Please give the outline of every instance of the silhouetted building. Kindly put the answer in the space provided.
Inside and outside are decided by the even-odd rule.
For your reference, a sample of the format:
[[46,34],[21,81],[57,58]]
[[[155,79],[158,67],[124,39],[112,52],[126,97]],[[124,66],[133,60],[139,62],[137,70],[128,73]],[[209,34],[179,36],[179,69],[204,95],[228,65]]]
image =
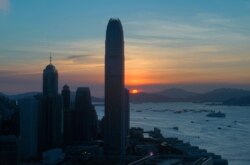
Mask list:
[[85,141],[91,141],[92,137],[92,132],[93,120],[94,116],[93,115],[93,111],[95,111],[92,105],[90,92],[89,88],[85,87],[79,87],[77,89],[75,101],[75,109],[76,111],[80,111],[81,117],[79,120],[82,120],[82,122],[80,126],[82,129],[82,140]]
[[77,90],[75,100],[75,109],[71,111],[64,111],[64,141],[66,145],[71,144],[77,144],[81,143],[90,142],[95,138],[97,129],[97,117],[96,112],[93,105],[92,105],[90,92],[89,88],[85,87],[79,87],[81,88],[77,88]]
[[14,135],[19,136],[20,132],[20,121],[19,110],[15,100],[11,100],[5,97],[0,97],[0,102],[1,124],[1,131],[0,131],[2,135]]
[[64,144],[66,145],[70,145],[79,144],[83,143],[85,137],[84,132],[83,126],[84,120],[83,122],[84,111],[74,110],[70,111],[64,111]]
[[34,157],[36,157],[38,153],[38,105],[38,101],[34,97],[30,97],[28,98],[24,98],[19,100],[18,102],[20,110],[20,152],[21,158],[26,159]]
[[50,63],[50,64],[46,66],[46,67],[43,72],[43,95],[46,96],[57,96],[58,94],[58,73],[54,65],[51,64],[51,60]]
[[64,85],[63,88],[62,92],[60,93],[62,93],[63,103],[63,110],[70,110],[70,89],[68,85]]
[[129,90],[125,88],[124,93],[125,91],[124,98],[124,103],[125,119],[125,134],[126,140],[126,144],[127,146],[129,137],[130,122],[130,109],[129,94]]
[[50,63],[44,70],[43,75],[43,93],[42,98],[40,104],[41,109],[39,111],[39,135],[38,133],[39,139],[39,151],[41,152],[55,147],[59,147],[62,143],[63,133],[63,123],[62,102],[62,98],[58,93],[58,73],[55,67],[55,66]]
[[20,128],[19,119],[20,119],[19,114],[19,110],[15,100],[11,100],[8,98],[4,96],[0,96],[0,134],[5,135],[14,135],[19,136],[20,132]]
[[2,111],[0,111],[0,136],[2,133],[2,128],[3,118]]
[[20,160],[19,145],[19,140],[16,136],[12,135],[7,135],[9,136],[0,136],[0,165],[16,165],[20,164]]
[[75,103],[75,110],[86,111],[92,106],[91,100],[90,89],[87,87],[78,87],[76,92]]
[[80,121],[79,126],[80,127],[82,131],[79,131],[79,135],[83,141],[91,141],[91,114],[90,109],[92,105],[91,103],[91,99],[90,92],[89,88],[81,87],[79,88],[77,88],[75,100],[75,109],[79,115],[80,116],[79,123]]
[[91,115],[90,113],[91,119],[91,124],[92,122],[91,127],[91,133],[92,139],[96,139],[98,134],[98,118],[94,105],[92,105],[90,109]]
[[104,150],[105,154],[110,155],[123,156],[125,152],[125,124],[124,119],[125,121],[124,104],[124,48],[123,31],[121,23],[119,19],[113,19],[111,18],[108,23],[106,32],[105,51],[105,118],[104,141]]

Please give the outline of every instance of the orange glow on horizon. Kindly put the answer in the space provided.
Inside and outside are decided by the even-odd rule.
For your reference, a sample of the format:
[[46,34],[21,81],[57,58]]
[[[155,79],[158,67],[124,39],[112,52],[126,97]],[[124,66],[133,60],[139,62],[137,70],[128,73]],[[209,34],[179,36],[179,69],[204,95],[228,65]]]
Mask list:
[[133,89],[129,92],[132,94],[138,94],[139,92],[139,90],[137,89]]

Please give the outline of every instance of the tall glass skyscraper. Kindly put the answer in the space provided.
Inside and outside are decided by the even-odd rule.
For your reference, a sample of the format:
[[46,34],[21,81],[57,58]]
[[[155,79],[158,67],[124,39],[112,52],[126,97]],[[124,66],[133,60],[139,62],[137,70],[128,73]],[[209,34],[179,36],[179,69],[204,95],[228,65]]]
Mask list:
[[105,112],[104,143],[104,150],[105,154],[110,155],[123,156],[125,152],[125,127],[124,96],[124,49],[123,30],[122,25],[119,19],[113,19],[111,18],[108,23],[106,32],[105,51]]

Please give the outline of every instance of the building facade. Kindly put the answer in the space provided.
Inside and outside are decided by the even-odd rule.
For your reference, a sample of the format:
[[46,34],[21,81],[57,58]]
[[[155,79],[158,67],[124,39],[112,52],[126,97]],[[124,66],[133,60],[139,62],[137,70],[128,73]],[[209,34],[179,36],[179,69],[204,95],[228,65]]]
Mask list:
[[78,87],[76,93],[75,102],[75,106],[73,110],[69,111],[64,111],[64,141],[65,145],[89,143],[90,142],[95,138],[97,129],[97,117],[95,109],[92,103],[90,91],[91,90],[87,87]]
[[27,98],[23,98],[18,101],[20,112],[20,149],[21,158],[26,159],[34,157],[36,157],[38,153],[38,146],[37,148],[38,140],[38,100],[33,97],[29,97]]
[[55,67],[55,66],[50,63],[51,64],[47,65],[43,72],[43,92],[40,104],[39,117],[39,129],[38,135],[39,139],[39,150],[40,152],[61,146],[63,138],[63,123],[62,102],[62,98],[58,93],[58,73]]
[[16,136],[13,135],[3,136],[4,135],[0,136],[0,164],[3,165],[19,165],[20,163],[20,153],[19,148],[20,150],[19,142],[19,138]]
[[129,90],[125,88],[124,91],[125,92],[124,95],[124,108],[125,118],[124,116],[125,120],[124,118],[125,126],[125,131],[126,143],[125,143],[127,147],[129,137],[130,121],[130,107]]
[[111,18],[108,23],[106,32],[105,51],[105,103],[104,136],[104,151],[106,155],[123,156],[125,152],[125,143],[126,139],[125,134],[125,123],[124,100],[124,49],[123,30],[122,25],[119,19],[113,19]]
[[66,110],[70,110],[70,104],[71,102],[70,97],[71,99],[70,93],[71,95],[70,89],[68,85],[64,85],[61,93],[62,94],[63,102],[63,110],[65,111]]

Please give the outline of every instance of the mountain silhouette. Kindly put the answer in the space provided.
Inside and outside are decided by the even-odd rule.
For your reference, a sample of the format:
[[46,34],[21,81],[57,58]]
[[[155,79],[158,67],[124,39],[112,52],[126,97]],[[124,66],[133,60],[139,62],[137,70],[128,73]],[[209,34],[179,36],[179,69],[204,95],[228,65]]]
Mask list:
[[241,89],[224,88],[220,88],[197,96],[192,97],[191,100],[199,102],[222,102],[229,99],[250,96],[250,91]]
[[198,93],[187,91],[183,89],[179,88],[169,88],[171,89],[166,89],[160,92],[156,93],[157,94],[168,97],[169,98],[180,98],[184,99],[185,98],[189,98],[194,96],[199,95]]
[[[177,88],[171,88],[155,93],[149,93],[143,92],[136,94],[130,94],[130,101],[138,103],[139,102],[218,102],[222,103],[226,105],[249,105],[250,94],[249,90],[238,89],[226,88],[221,88],[217,89],[201,94],[184,90],[185,89]],[[26,97],[34,96],[35,95],[40,94],[40,92],[29,92],[13,95],[7,95],[3,93],[0,92],[0,96],[4,96],[14,100],[17,100]],[[104,102],[104,98],[96,97],[92,97],[92,101],[95,102]],[[71,101],[74,101],[75,96],[75,92],[73,90],[71,93]]]

